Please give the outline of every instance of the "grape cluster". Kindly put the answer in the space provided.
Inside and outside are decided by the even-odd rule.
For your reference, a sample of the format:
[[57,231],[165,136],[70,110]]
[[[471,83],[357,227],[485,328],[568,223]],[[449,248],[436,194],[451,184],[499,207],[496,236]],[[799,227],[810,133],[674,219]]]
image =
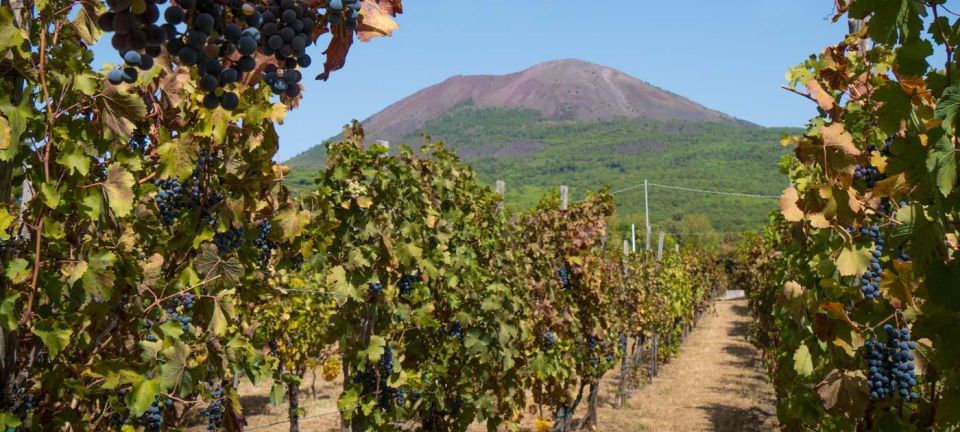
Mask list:
[[97,20],[98,27],[107,32],[114,32],[111,41],[112,46],[119,52],[123,59],[125,66],[109,72],[107,78],[110,83],[116,85],[122,83],[135,83],[138,78],[138,70],[150,70],[154,64],[154,57],[160,55],[162,46],[166,40],[166,33],[157,23],[160,16],[159,4],[165,3],[166,0],[108,0],[109,10],[100,15]]
[[173,298],[173,305],[164,308],[164,311],[169,315],[163,322],[171,321],[175,321],[180,324],[182,328],[185,332],[189,330],[190,323],[192,322],[192,317],[184,313],[178,312],[179,306],[183,304],[183,310],[189,311],[193,309],[194,305],[194,296],[191,294],[184,294],[184,295]]
[[128,142],[128,145],[131,150],[135,152],[141,153],[145,152],[149,145],[148,136],[139,131],[136,131],[131,137]]
[[224,392],[222,388],[218,387],[211,391],[211,395],[214,399],[207,407],[200,410],[200,415],[207,418],[207,430],[212,432],[218,429],[223,421],[224,413],[223,400],[224,402]]
[[398,406],[403,404],[405,399],[405,394],[402,388],[395,388],[388,385],[387,382],[388,377],[393,374],[394,368],[394,355],[391,347],[388,343],[384,348],[384,352],[377,364],[376,370],[368,365],[366,369],[354,376],[353,382],[362,384],[363,388],[362,395],[376,395],[379,406],[385,410],[390,408],[391,402],[395,401]]
[[[203,99],[204,106],[210,110],[219,106],[227,110],[235,110],[239,104],[238,94],[226,90],[229,86],[242,80],[244,73],[252,72],[256,67],[255,54],[259,45],[262,14],[254,5],[241,0],[218,1],[214,0],[179,0],[176,5],[172,5],[164,12],[165,28],[168,37],[167,50],[184,66],[196,66],[200,77],[199,87],[207,93]],[[185,24],[186,30],[181,33],[177,26]]]
[[291,268],[296,271],[302,270],[302,266],[304,262],[304,258],[302,254],[298,254],[291,258]]
[[268,267],[271,255],[273,250],[276,246],[275,243],[268,239],[272,226],[269,220],[265,220],[261,223],[258,235],[255,241],[255,246],[259,253],[258,259],[262,271],[266,271]]
[[461,345],[465,344],[464,343],[465,334],[464,329],[459,321],[454,321],[449,330],[447,334],[451,337],[457,338]]
[[875,225],[871,227],[861,227],[860,233],[872,237],[875,244],[875,248],[872,255],[869,269],[864,274],[861,279],[861,290],[865,297],[870,300],[880,296],[880,284],[882,276],[882,270],[879,259],[883,252],[884,242],[878,226]]
[[867,375],[871,398],[875,400],[887,399],[898,395],[908,402],[916,400],[919,396],[911,390],[916,384],[915,366],[913,362],[915,358],[912,352],[916,347],[915,342],[911,341],[909,329],[905,327],[899,329],[887,323],[883,328],[887,336],[887,343],[880,342],[875,336],[865,342],[864,355],[868,368]]
[[382,292],[384,289],[384,287],[383,283],[379,282],[373,282],[368,284],[368,289],[370,293],[373,297],[379,296]]
[[152,183],[159,188],[158,192],[155,199],[159,210],[159,216],[163,225],[169,226],[173,224],[177,217],[194,207],[195,200],[199,199],[199,187],[194,184],[187,186],[181,184],[180,180],[176,178],[170,178],[166,179],[156,179]]
[[868,164],[867,166],[854,165],[855,170],[854,173],[854,180],[862,179],[868,187],[873,188],[878,181],[882,180],[887,177],[879,171],[876,167]]
[[410,274],[408,275],[403,275],[400,280],[399,285],[399,290],[401,295],[407,294],[413,291],[414,284],[421,281],[420,274]]
[[243,228],[238,228],[230,227],[224,232],[215,234],[213,240],[214,244],[217,246],[219,253],[224,254],[230,253],[230,252],[243,246],[244,241],[244,232]]
[[305,49],[313,43],[312,34],[319,20],[316,12],[299,0],[270,0],[267,8],[263,13],[262,38],[260,50],[264,55],[275,57],[280,67],[269,65],[264,72],[265,81],[270,85],[274,94],[295,97],[300,93],[299,83],[303,77],[297,67],[308,67],[312,61]]
[[547,330],[544,334],[543,349],[548,350],[554,347],[557,341],[557,337],[555,333],[551,330]]
[[569,270],[565,267],[561,267],[558,273],[563,289],[570,289],[572,285],[571,284],[570,275]]
[[898,253],[896,259],[902,262],[909,262],[911,261],[911,257],[907,254],[903,248],[902,246],[898,251]]
[[361,0],[330,0],[328,7],[330,14],[328,15],[331,25],[337,25],[342,22],[348,30],[353,31],[357,28],[360,14]]
[[[144,430],[148,432],[157,432],[162,430],[163,426],[163,417],[159,401],[155,400],[150,407],[149,406],[141,418],[141,422],[144,427]],[[167,405],[172,404],[171,400],[166,400]]]

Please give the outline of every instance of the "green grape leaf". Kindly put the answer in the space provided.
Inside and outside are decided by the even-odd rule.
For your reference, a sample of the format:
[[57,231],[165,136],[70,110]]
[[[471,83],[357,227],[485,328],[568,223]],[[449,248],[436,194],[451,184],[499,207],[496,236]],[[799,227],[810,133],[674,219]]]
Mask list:
[[106,86],[100,96],[96,100],[97,109],[99,110],[103,126],[110,130],[113,134],[122,139],[128,138],[136,129],[136,123],[142,121],[146,114],[146,106],[140,95],[127,93],[121,90],[119,86]]
[[18,319],[16,307],[16,303],[19,298],[20,294],[19,292],[9,292],[0,305],[0,328],[9,331],[13,329],[17,326]]
[[795,352],[793,357],[794,361],[794,370],[800,375],[805,377],[810,376],[813,372],[813,362],[811,354],[807,346],[803,343]]
[[898,66],[897,71],[902,74],[913,76],[921,76],[925,74],[929,66],[927,58],[933,54],[933,47],[929,41],[921,39],[917,39],[906,43],[899,48],[896,53],[896,62]]
[[340,396],[337,403],[338,410],[345,419],[351,419],[353,412],[357,409],[360,399],[358,389],[351,387]]
[[81,277],[84,290],[90,295],[108,300],[112,298],[114,284],[116,277],[116,273],[113,266],[116,261],[116,256],[113,252],[107,251],[98,251],[89,253],[87,263],[87,270]]
[[164,337],[174,339],[174,340],[179,339],[184,332],[182,325],[178,322],[174,320],[169,320],[154,328],[159,327],[160,330]]
[[67,148],[62,150],[58,156],[56,162],[67,169],[68,172],[75,172],[81,175],[85,176],[89,173],[90,159],[78,146],[70,146]]
[[12,131],[8,120],[4,117],[0,115],[0,151],[4,151],[9,149],[13,142]]
[[47,348],[51,357],[55,357],[64,349],[69,345],[73,331],[63,323],[56,323],[45,320],[36,324],[32,331],[32,333],[39,337]]
[[[929,141],[931,144],[928,151],[927,160],[927,167],[929,172],[935,176],[937,188],[943,196],[948,196],[953,190],[956,184],[957,178],[957,167],[960,162],[957,151],[952,142],[951,137],[947,136],[941,128],[937,128],[929,133]],[[960,101],[960,95],[957,100]],[[951,115],[955,116],[955,112]]]
[[218,336],[222,336],[225,335],[228,327],[228,320],[227,315],[224,310],[226,306],[232,304],[232,295],[233,291],[229,290],[224,291],[219,293],[214,301],[208,329],[214,334]]
[[13,215],[5,208],[0,207],[0,240],[7,240],[10,238],[10,234],[8,230],[13,224],[16,220],[16,217]]
[[144,380],[134,385],[133,390],[127,398],[127,404],[131,410],[131,414],[135,417],[139,417],[143,415],[147,409],[152,405],[161,390],[161,378],[157,378]]
[[960,108],[960,85],[945,88],[935,110],[935,117],[943,121],[943,125],[950,135],[955,135],[958,119],[957,115]]
[[76,30],[82,41],[88,45],[94,45],[101,38],[102,32],[96,22],[98,17],[105,9],[101,1],[85,0],[80,2],[82,6],[71,24]]
[[236,256],[225,259],[219,255],[217,247],[210,243],[206,243],[201,246],[200,252],[195,261],[195,267],[197,271],[203,277],[203,283],[212,283],[218,286],[231,286],[237,284],[245,271]]
[[118,164],[109,165],[107,172],[107,178],[103,186],[108,198],[108,203],[112,211],[119,217],[124,217],[131,213],[133,206],[133,200],[134,196],[133,187],[136,183],[132,174]]
[[62,198],[62,190],[58,189],[57,185],[52,182],[45,182],[40,185],[40,187],[44,203],[51,209],[56,209],[60,205]]
[[270,396],[270,402],[275,405],[279,406],[283,402],[286,395],[286,391],[285,386],[279,381],[274,383],[271,387]]
[[169,140],[158,147],[157,152],[160,157],[160,165],[158,176],[161,178],[185,178],[191,175],[195,166],[195,162],[199,153],[199,149],[197,141],[188,136],[180,136],[175,139]]
[[73,86],[73,90],[88,96],[93,96],[98,93],[101,86],[105,78],[92,73],[81,73],[74,76]]
[[99,189],[93,188],[82,191],[82,200],[80,204],[84,214],[88,218],[95,221],[100,219],[103,203],[102,195]]
[[87,271],[88,267],[88,262],[82,260],[70,263],[66,263],[62,265],[60,271],[63,276],[66,283],[71,286],[75,284]]
[[13,431],[22,424],[20,420],[14,413],[7,411],[0,411],[0,430]]
[[363,300],[357,288],[348,281],[345,270],[342,266],[337,266],[330,269],[326,277],[327,284],[331,286],[334,294],[340,303],[345,302],[349,297],[359,301]]
[[[24,98],[23,102],[18,106],[14,107],[0,102],[0,110],[6,118],[6,121],[10,129],[9,145],[5,148],[0,148],[0,160],[7,161],[11,160],[19,151],[22,134],[26,131],[28,122],[34,115],[32,107],[29,103],[30,98]],[[5,11],[1,7],[0,12]],[[0,52],[4,51],[0,48]]]
[[862,245],[852,244],[848,244],[843,246],[836,261],[837,268],[842,276],[851,276],[863,274],[868,269],[870,261],[872,257],[872,252],[871,248]]
[[162,388],[167,389],[183,388],[183,386],[189,382],[188,359],[191,351],[189,346],[178,339],[173,345],[163,349],[160,353],[163,359],[163,363],[161,367],[162,384]]
[[9,48],[18,46],[26,40],[28,36],[23,30],[14,25],[12,10],[8,7],[0,8],[0,52],[6,52]]
[[15,284],[25,283],[32,275],[29,269],[29,263],[25,260],[21,258],[15,258],[8,263],[5,272],[6,277],[11,280]]
[[358,353],[359,356],[366,356],[369,361],[375,362],[380,360],[385,351],[386,341],[383,337],[375,335],[371,335],[369,344],[366,348]]

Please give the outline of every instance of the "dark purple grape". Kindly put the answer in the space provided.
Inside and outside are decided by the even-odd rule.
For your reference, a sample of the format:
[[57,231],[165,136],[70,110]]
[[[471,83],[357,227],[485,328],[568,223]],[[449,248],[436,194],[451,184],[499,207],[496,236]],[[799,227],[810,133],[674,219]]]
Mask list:
[[214,17],[207,13],[201,13],[193,20],[193,24],[194,28],[198,29],[208,34],[212,32],[215,23]]
[[116,32],[111,39],[111,44],[113,48],[120,52],[124,52],[130,49],[129,35],[122,35]]
[[138,77],[138,73],[136,69],[131,67],[127,67],[122,69],[122,80],[127,83],[131,84],[135,83]]
[[123,58],[124,62],[129,66],[136,66],[140,65],[142,59],[140,53],[131,50],[124,53]]
[[310,66],[312,61],[310,56],[305,54],[301,56],[300,56],[297,61],[298,65],[302,68],[306,68]]
[[142,70],[146,71],[151,69],[154,65],[154,58],[150,55],[146,54],[141,57],[141,61],[138,66]]
[[254,58],[250,56],[243,56],[237,61],[236,66],[240,71],[244,72],[248,72],[253,71],[256,67],[256,62]]
[[100,15],[97,20],[97,24],[100,29],[105,32],[113,32],[114,28],[113,24],[115,13],[110,11],[109,11]]
[[205,95],[202,102],[205,108],[210,109],[215,109],[220,103],[220,99],[212,92]]
[[122,11],[127,9],[131,6],[132,0],[107,0],[107,4],[110,9],[114,11]]
[[241,54],[245,56],[249,56],[255,53],[257,48],[257,42],[252,38],[244,36],[244,37],[239,38],[237,45],[238,50]]
[[159,19],[160,13],[159,9],[157,5],[149,2],[144,10],[139,16],[138,14],[138,20],[143,24],[152,24],[156,23]]
[[134,50],[141,51],[146,48],[147,44],[147,37],[145,32],[139,29],[136,29],[129,34],[130,48]]
[[279,34],[284,42],[287,42],[293,39],[296,35],[296,33],[292,28],[288,27],[285,27],[279,31]]
[[234,23],[228,23],[224,28],[223,35],[228,41],[235,42],[240,38],[242,30],[240,26]]
[[178,52],[178,56],[182,64],[189,66],[196,64],[198,60],[198,52],[193,48],[189,46],[183,46]]
[[184,11],[180,6],[172,5],[164,11],[164,15],[166,22],[170,24],[175,25],[182,23],[184,18]]
[[293,84],[294,85],[289,85],[284,92],[285,95],[292,98],[297,96],[300,94],[301,90],[299,85]]
[[226,68],[221,72],[220,77],[220,82],[222,85],[226,85],[234,83],[239,79],[239,74],[237,70],[233,68]]
[[136,26],[137,22],[135,16],[129,12],[119,12],[114,14],[113,26],[115,34],[125,35],[130,34]]
[[274,50],[278,50],[283,46],[284,40],[280,35],[272,35],[268,40],[268,47]]
[[123,76],[122,71],[118,69],[115,69],[110,71],[107,75],[107,81],[114,85],[120,85],[123,81]]
[[208,74],[204,74],[199,81],[199,87],[203,90],[207,92],[211,92],[217,88],[219,83],[217,79],[214,75]]
[[239,103],[239,98],[237,94],[232,92],[225,92],[220,99],[220,104],[224,109],[232,111],[238,107]]

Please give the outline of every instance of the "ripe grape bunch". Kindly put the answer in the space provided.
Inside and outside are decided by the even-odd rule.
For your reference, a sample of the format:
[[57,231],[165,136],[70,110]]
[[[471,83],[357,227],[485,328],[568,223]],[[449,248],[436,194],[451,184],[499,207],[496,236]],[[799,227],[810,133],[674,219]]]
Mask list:
[[854,165],[854,180],[862,179],[868,188],[873,188],[879,180],[883,180],[886,176],[880,172],[877,168],[869,164],[865,166]]
[[880,296],[880,283],[882,276],[882,270],[879,259],[882,256],[885,243],[878,226],[875,225],[871,227],[861,227],[860,234],[871,236],[875,245],[871,258],[870,266],[861,279],[861,290],[865,297],[870,300]]
[[193,208],[199,199],[200,192],[198,187],[194,181],[187,185],[182,184],[179,179],[175,178],[153,180],[153,183],[159,190],[155,198],[159,211],[158,215],[162,224],[168,226],[173,225],[177,217]]
[[200,410],[200,415],[206,417],[208,423],[207,430],[212,432],[218,429],[223,421],[224,413],[223,401],[224,399],[224,392],[222,388],[218,387],[211,391],[211,395],[214,400],[205,408]]
[[889,399],[898,395],[908,402],[917,400],[918,396],[912,389],[917,384],[914,362],[915,356],[911,351],[916,348],[916,343],[910,340],[910,333],[907,327],[897,328],[887,323],[883,328],[887,336],[887,343],[880,342],[875,336],[865,342],[864,357],[867,362],[868,369],[867,373],[870,396],[873,400]]
[[265,55],[275,57],[279,65],[268,65],[264,72],[264,79],[271,87],[274,94],[295,97],[299,95],[302,76],[297,67],[307,68],[312,62],[311,58],[306,52],[306,48],[313,43],[312,33],[316,27],[319,20],[317,13],[303,2],[296,0],[270,0],[268,6],[262,13],[263,21],[261,29],[260,51]]
[[187,293],[172,298],[173,305],[163,309],[168,314],[168,318],[163,322],[170,321],[177,321],[185,332],[189,330],[189,327],[192,321],[192,317],[186,314],[193,310],[195,298],[193,294]]
[[543,349],[548,350],[554,347],[557,341],[557,337],[555,333],[551,330],[547,330],[544,334],[544,338]]
[[[145,431],[150,432],[157,432],[163,430],[163,420],[162,409],[159,401],[155,400],[150,407],[149,406],[141,419]],[[172,401],[168,399],[164,401],[164,406],[168,407],[172,405]]]
[[213,240],[214,244],[217,246],[218,250],[221,254],[226,254],[243,246],[244,234],[243,228],[230,227],[224,232],[215,234]]
[[369,291],[372,296],[375,297],[380,295],[384,289],[384,287],[383,283],[379,282],[373,282],[368,285],[368,287]]
[[413,291],[414,284],[421,281],[420,275],[418,274],[413,274],[403,275],[400,280],[399,285],[400,294],[403,295],[407,294]]
[[561,267],[558,273],[563,289],[569,289],[572,287],[569,270],[565,267]]
[[459,341],[461,345],[463,345],[465,336],[464,329],[459,321],[454,321],[450,328],[448,333],[450,337],[454,337]]
[[159,4],[163,4],[167,0],[107,0],[109,10],[98,17],[97,24],[104,32],[114,32],[110,43],[122,56],[125,66],[109,72],[107,79],[111,84],[134,83],[138,78],[138,70],[149,70],[154,66],[154,57],[160,55],[162,45],[167,41],[167,35],[163,28],[157,25],[160,15]]
[[255,241],[255,246],[259,253],[259,257],[258,257],[261,269],[265,271],[267,270],[272,252],[276,246],[275,243],[268,239],[272,226],[269,220],[264,220],[260,226],[257,239]]

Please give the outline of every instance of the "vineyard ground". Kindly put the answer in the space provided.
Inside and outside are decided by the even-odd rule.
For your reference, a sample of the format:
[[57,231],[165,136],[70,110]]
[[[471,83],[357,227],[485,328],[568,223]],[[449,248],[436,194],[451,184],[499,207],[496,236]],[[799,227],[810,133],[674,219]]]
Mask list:
[[[776,429],[773,389],[761,368],[758,352],[746,339],[750,319],[746,299],[717,301],[715,311],[708,311],[682,345],[680,355],[660,368],[660,373],[651,383],[635,391],[623,408],[613,408],[619,377],[619,368],[607,373],[601,386],[598,414],[599,419],[598,430],[602,432],[667,431],[685,432],[690,431],[748,432],[772,431]],[[333,431],[340,423],[336,413],[336,400],[340,390],[340,381],[327,382],[318,376],[315,383],[316,398],[311,387],[314,375],[308,372],[301,387],[301,407],[306,408],[301,423],[301,431]],[[270,382],[256,387],[241,385],[242,400],[250,431],[282,432],[288,431],[286,402],[276,407],[269,402]],[[526,430],[533,430],[533,414],[523,422]],[[586,409],[585,400],[576,416],[582,419]],[[479,424],[474,430],[485,430]],[[198,426],[197,431],[206,430]]]

